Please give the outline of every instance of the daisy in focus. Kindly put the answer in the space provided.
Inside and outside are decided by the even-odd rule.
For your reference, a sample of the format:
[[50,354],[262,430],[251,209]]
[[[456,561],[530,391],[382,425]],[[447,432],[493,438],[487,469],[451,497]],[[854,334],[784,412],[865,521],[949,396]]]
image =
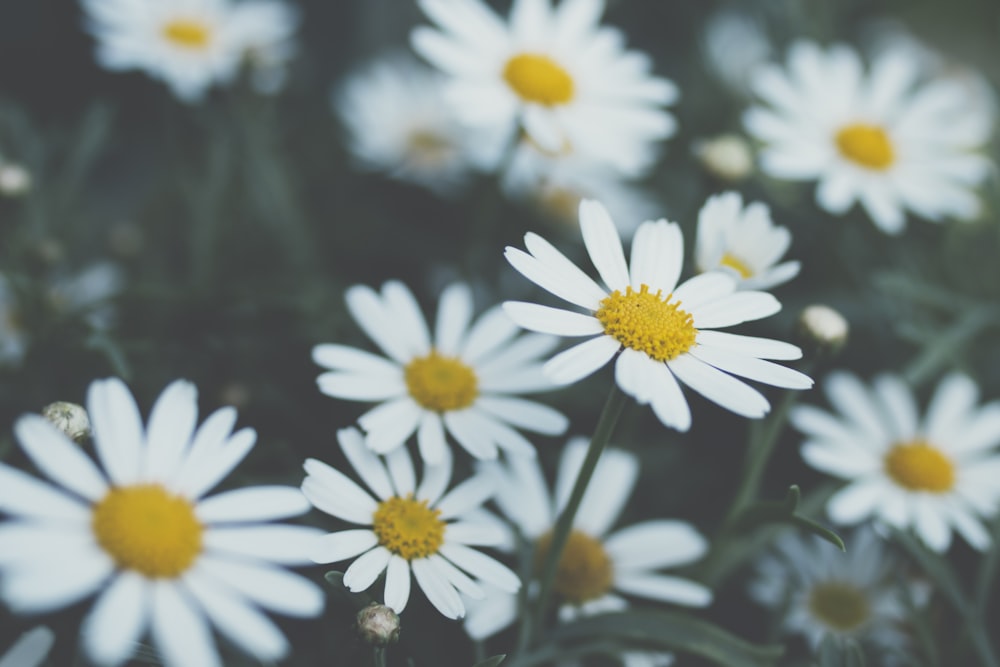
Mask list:
[[383,171],[394,178],[415,183],[445,194],[452,192],[465,182],[473,171],[490,168],[499,161],[503,146],[494,134],[473,130],[460,123],[443,96],[444,77],[409,57],[395,55],[385,57],[356,70],[333,94],[332,103],[347,132],[347,145],[357,163],[368,169]]
[[[704,607],[712,601],[712,591],[694,581],[662,573],[662,569],[688,564],[701,558],[709,548],[706,541],[689,523],[673,520],[648,520],[611,532],[636,484],[639,462],[633,454],[613,448],[604,451],[584,495],[554,579],[553,590],[561,601],[559,616],[564,622],[577,617],[622,610],[629,607],[625,595],[694,607]],[[549,490],[540,467],[536,460],[512,459],[505,464],[486,464],[484,473],[493,477],[498,491],[495,500],[522,538],[532,543],[536,569],[544,562],[555,523],[566,503],[583,461],[589,443],[583,438],[574,438],[564,447],[553,494]],[[473,639],[484,639],[504,629],[518,617],[518,596],[494,592],[481,600],[470,600],[465,629]],[[632,656],[634,664],[648,664],[655,656],[642,651]],[[505,541],[510,548],[517,542],[512,534]]]
[[777,264],[791,243],[791,234],[786,227],[773,225],[768,206],[760,202],[753,202],[744,207],[741,195],[735,191],[709,197],[699,213],[695,252],[695,260],[698,271],[724,270],[739,281],[739,289],[769,289],[786,282],[798,274],[801,265],[796,260]]
[[211,633],[212,626],[245,652],[263,661],[279,660],[289,652],[289,642],[261,608],[296,617],[314,617],[322,611],[324,599],[319,587],[280,566],[307,564],[309,549],[323,532],[307,527],[267,522],[306,513],[310,504],[297,488],[278,486],[244,487],[203,498],[251,451],[257,434],[248,427],[232,433],[237,414],[231,407],[215,411],[198,429],[196,387],[182,380],[170,384],[156,401],[145,429],[133,396],[119,379],[92,382],[87,401],[100,468],[76,445],[41,416],[25,415],[15,424],[15,434],[27,456],[54,485],[0,463],[0,509],[14,518],[0,524],[0,597],[17,613],[41,613],[63,608],[97,592],[98,598],[82,625],[82,647],[96,665],[120,665],[127,660],[146,631],[167,667],[213,666],[222,664]]
[[23,634],[0,658],[0,667],[38,667],[43,664],[50,651],[55,639],[54,633],[48,627],[39,626]]
[[553,337],[534,335],[517,337],[518,328],[497,305],[472,322],[473,303],[470,287],[461,283],[448,286],[441,294],[433,337],[412,293],[401,282],[391,281],[383,285],[381,294],[366,286],[352,286],[346,293],[347,308],[366,334],[387,354],[388,359],[352,347],[326,343],[313,348],[313,361],[329,370],[316,379],[321,392],[340,399],[381,402],[358,419],[369,448],[382,455],[401,447],[415,431],[421,456],[429,465],[443,462],[448,446],[446,432],[476,459],[496,459],[499,449],[517,456],[534,456],[534,446],[514,428],[550,435],[563,434],[569,424],[565,416],[548,406],[511,395],[553,389],[553,385],[544,377],[538,358],[552,350],[557,342]]
[[526,329],[563,336],[590,338],[555,356],[543,365],[546,376],[557,385],[570,384],[593,373],[615,357],[615,381],[622,390],[642,404],[649,404],[662,423],[682,431],[689,429],[692,415],[680,388],[680,382],[732,412],[751,418],[760,418],[771,409],[766,398],[734,375],[785,388],[804,389],[813,385],[808,376],[765,359],[800,359],[801,349],[783,342],[710,330],[766,317],[780,311],[780,303],[769,293],[737,290],[738,282],[723,271],[704,273],[677,285],[683,261],[683,239],[679,225],[664,220],[643,222],[632,239],[631,262],[627,264],[619,235],[606,209],[599,202],[583,201],[579,208],[580,225],[586,249],[606,288],[599,285],[548,242],[531,232],[524,236],[527,252],[508,246],[505,255],[514,268],[547,291],[587,311],[583,313],[524,302],[506,302],[503,307],[513,320]]
[[548,0],[514,0],[508,23],[499,17],[483,0],[420,0],[419,5],[438,29],[422,26],[412,31],[412,45],[419,54],[450,77],[445,94],[462,120],[474,126],[493,129],[510,145],[520,131],[546,151],[572,150],[614,166],[633,161],[633,153],[645,153],[648,145],[673,135],[675,119],[662,108],[677,99],[677,90],[669,80],[652,76],[648,56],[623,49],[624,36],[616,29],[598,25],[605,6],[603,0],[564,0],[554,9]]
[[904,664],[899,659],[906,651],[908,640],[902,629],[910,613],[896,580],[899,564],[887,552],[881,539],[870,529],[862,528],[855,531],[846,542],[851,546],[845,553],[828,543],[811,536],[787,532],[782,534],[772,551],[757,560],[755,577],[750,584],[750,594],[756,601],[782,615],[782,627],[785,633],[803,635],[814,652],[828,633],[839,639],[854,639],[870,650],[879,653],[878,665]]
[[827,378],[824,388],[838,415],[809,406],[796,406],[791,414],[791,423],[808,437],[801,450],[807,463],[817,469],[850,482],[830,498],[826,509],[835,523],[854,524],[873,518],[902,530],[912,527],[919,538],[937,553],[948,550],[954,529],[973,547],[984,552],[991,542],[983,521],[995,517],[1000,507],[1000,491],[995,482],[1000,473],[1000,404],[997,400],[977,408],[978,388],[970,377],[954,373],[941,381],[922,420],[911,389],[899,378],[888,374],[877,378],[869,389],[850,373],[838,372]]
[[842,44],[825,50],[811,42],[798,42],[789,49],[786,71],[775,65],[764,65],[753,73],[752,88],[767,106],[750,109],[743,118],[748,131],[766,145],[761,156],[762,169],[774,178],[819,181],[815,196],[820,207],[834,215],[843,215],[858,201],[877,226],[889,234],[903,231],[907,209],[934,222],[948,217],[971,218],[979,213],[980,203],[973,190],[991,170],[990,160],[975,151],[983,148],[991,133],[992,119],[967,103],[967,96],[960,82],[942,79],[917,85],[920,73],[908,51],[885,51],[874,61],[867,75],[856,52]]
[[355,558],[344,574],[343,583],[350,591],[366,591],[385,572],[384,604],[401,614],[410,599],[411,574],[431,604],[447,618],[460,618],[466,613],[459,591],[474,598],[484,596],[483,589],[469,575],[513,594],[521,587],[517,575],[499,562],[470,547],[498,545],[505,535],[500,521],[479,508],[497,490],[485,476],[471,477],[445,494],[451,480],[452,460],[448,449],[439,465],[424,467],[423,478],[418,485],[413,463],[406,448],[395,449],[382,460],[367,448],[359,431],[350,427],[337,432],[338,441],[350,464],[376,497],[337,470],[314,458],[305,462],[306,477],[301,490],[317,509],[347,522],[369,528],[343,530],[326,535],[311,549],[314,562],[331,563]]

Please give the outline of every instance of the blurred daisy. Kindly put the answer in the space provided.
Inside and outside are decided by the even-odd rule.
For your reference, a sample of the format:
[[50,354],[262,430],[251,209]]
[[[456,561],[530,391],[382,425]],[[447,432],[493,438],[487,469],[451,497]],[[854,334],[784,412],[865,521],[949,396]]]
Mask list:
[[[707,542],[689,523],[673,520],[649,520],[609,533],[634,489],[638,471],[638,460],[632,453],[612,448],[602,454],[578,511],[554,580],[553,590],[561,600],[560,619],[624,610],[629,605],[622,594],[698,608],[710,604],[713,593],[701,584],[658,571],[699,560],[707,550]],[[535,563],[540,566],[545,558],[557,518],[567,502],[589,445],[585,438],[573,438],[563,451],[553,495],[549,490],[536,460],[512,459],[505,464],[488,464],[485,473],[493,478],[498,492],[495,500],[522,537],[533,544]],[[503,630],[518,617],[518,603],[515,595],[494,594],[470,602],[465,628],[473,639],[482,639]],[[506,541],[509,546],[515,541],[512,535]]]
[[239,43],[244,63],[248,68],[251,85],[259,94],[276,94],[283,86],[287,76],[288,65],[296,53],[295,34],[300,22],[300,15],[294,7],[280,0],[241,0],[233,5],[231,19],[235,42]]
[[412,182],[446,194],[464,183],[472,170],[495,166],[504,147],[494,135],[472,130],[459,123],[443,96],[443,76],[408,57],[394,55],[376,61],[356,71],[334,92],[332,102],[348,133],[348,146],[356,161],[365,168],[384,171],[394,178]]
[[977,215],[980,201],[971,190],[985,177],[992,166],[986,157],[972,152],[983,147],[991,131],[991,121],[976,109],[969,109],[963,87],[955,81],[941,80],[917,87],[918,69],[906,51],[887,51],[876,59],[866,77],[857,53],[842,44],[824,51],[814,43],[798,42],[789,49],[787,73],[775,65],[763,66],[753,74],[753,89],[770,108],[758,107],[747,112],[744,120],[748,131],[767,145],[761,156],[762,168],[773,177],[797,180],[819,180],[816,196],[818,204],[831,214],[842,215],[858,200],[877,226],[887,233],[898,233],[905,227],[905,209],[936,222],[947,216],[967,218]]
[[797,406],[791,414],[791,422],[810,438],[802,445],[802,454],[807,463],[824,472],[851,481],[831,498],[826,509],[835,523],[854,524],[872,517],[903,530],[910,526],[931,549],[942,553],[949,547],[953,528],[978,550],[987,550],[991,541],[980,517],[991,520],[1000,508],[1000,489],[995,482],[1000,474],[1000,400],[977,408],[978,389],[972,378],[959,374],[948,375],[939,385],[922,420],[918,418],[916,403],[910,388],[899,378],[888,374],[875,379],[870,390],[850,373],[832,373],[825,384],[826,393],[839,414],[831,414],[811,406]]
[[773,224],[767,204],[755,202],[744,207],[741,195],[734,191],[709,198],[699,213],[695,252],[696,263],[698,271],[725,270],[738,280],[740,289],[769,289],[786,282],[798,274],[800,266],[798,261],[793,261],[777,264],[790,245],[791,235],[787,228]]
[[15,424],[15,434],[28,457],[54,484],[42,482],[10,466],[0,464],[0,510],[15,517],[0,526],[0,596],[17,613],[40,613],[62,608],[97,592],[99,597],[82,625],[82,644],[89,658],[98,665],[121,665],[148,629],[162,661],[169,667],[221,664],[211,633],[212,626],[243,650],[262,661],[279,660],[289,652],[289,642],[260,608],[298,617],[316,616],[323,608],[323,594],[313,583],[278,566],[307,563],[309,548],[323,533],[309,527],[264,523],[308,512],[309,504],[298,488],[269,486],[241,488],[203,499],[251,450],[257,434],[247,427],[232,434],[237,412],[229,407],[214,412],[196,431],[197,399],[195,386],[181,380],[168,385],[154,405],[146,429],[131,393],[119,379],[92,382],[87,396],[100,468],[75,444],[41,416],[25,415]]
[[395,449],[382,461],[366,447],[360,432],[352,428],[338,430],[338,443],[359,476],[375,494],[375,498],[341,472],[314,458],[305,462],[307,475],[301,489],[317,509],[350,523],[371,528],[345,530],[325,535],[312,549],[312,559],[319,564],[355,559],[344,573],[344,585],[351,591],[365,591],[385,571],[384,603],[399,614],[406,607],[410,595],[411,573],[430,602],[446,617],[454,619],[466,614],[458,591],[480,598],[484,591],[467,574],[512,593],[520,589],[520,580],[509,568],[469,546],[495,545],[503,539],[502,523],[477,508],[494,494],[496,488],[483,476],[472,477],[445,494],[452,474],[452,458],[447,448],[439,466],[425,466],[422,480],[418,486],[413,463],[406,448]]
[[689,429],[692,416],[677,380],[738,415],[760,418],[770,409],[767,399],[734,375],[781,387],[804,389],[813,383],[807,376],[764,359],[797,359],[802,355],[798,347],[777,341],[709,330],[769,316],[781,309],[777,300],[767,292],[737,291],[737,280],[722,272],[703,273],[677,286],[683,260],[683,241],[679,225],[664,220],[643,222],[632,240],[631,268],[626,262],[619,235],[606,209],[595,201],[584,201],[580,206],[580,224],[587,251],[607,288],[601,287],[548,242],[531,232],[525,236],[526,252],[508,246],[505,255],[514,268],[547,291],[586,310],[587,314],[524,302],[506,302],[503,307],[513,320],[526,329],[564,336],[590,336],[588,340],[556,355],[544,365],[544,373],[558,385],[569,384],[591,374],[615,357],[615,380],[621,389],[642,404],[649,404],[663,424],[683,431]]
[[514,455],[534,456],[534,447],[514,427],[548,435],[560,435],[569,425],[564,415],[545,405],[509,395],[551,389],[553,385],[543,376],[538,358],[552,350],[556,342],[552,337],[532,335],[516,338],[517,327],[498,306],[487,311],[470,327],[473,304],[469,286],[455,283],[442,291],[433,338],[413,294],[401,282],[391,281],[384,284],[381,294],[366,286],[352,286],[346,293],[347,308],[366,334],[388,355],[387,359],[344,345],[324,344],[313,348],[313,361],[329,370],[318,377],[320,392],[341,399],[382,402],[357,420],[366,433],[366,445],[380,455],[398,449],[415,431],[422,459],[431,464],[441,463],[447,450],[446,431],[476,459],[497,458],[498,447]]
[[832,545],[812,536],[788,532],[781,534],[773,551],[758,559],[755,576],[750,585],[750,595],[759,603],[782,615],[782,627],[785,633],[803,635],[814,651],[827,634],[839,639],[853,639],[882,654],[877,664],[894,664],[892,657],[906,651],[907,638],[902,629],[909,614],[896,579],[899,565],[886,551],[880,538],[870,529],[859,529],[847,538],[848,551],[844,553]]
[[771,44],[760,22],[749,14],[738,10],[727,9],[714,12],[706,22],[702,44],[702,48],[706,61],[718,78],[732,90],[743,95],[748,95],[750,74],[753,69],[771,59]]
[[548,0],[515,0],[507,24],[482,0],[419,0],[420,6],[439,29],[422,26],[412,32],[414,50],[451,77],[445,93],[462,119],[476,126],[496,129],[510,143],[521,130],[544,150],[559,152],[568,148],[616,165],[632,159],[627,153],[673,134],[676,122],[662,107],[677,99],[677,90],[669,80],[651,76],[649,57],[623,49],[624,37],[619,30],[598,25],[605,6],[603,0],[565,0],[555,9]]
[[39,667],[45,660],[54,642],[54,633],[48,627],[39,626],[23,634],[10,648],[7,652],[0,656],[0,667]]

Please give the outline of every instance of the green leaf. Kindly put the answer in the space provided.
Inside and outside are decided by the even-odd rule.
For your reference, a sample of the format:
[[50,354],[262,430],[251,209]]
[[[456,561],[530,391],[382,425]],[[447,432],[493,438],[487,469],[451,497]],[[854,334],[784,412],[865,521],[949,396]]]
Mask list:
[[340,596],[347,600],[359,611],[364,608],[375,601],[364,591],[355,593],[349,590],[343,583],[343,573],[338,571],[330,571],[324,574],[324,578],[330,585]]
[[483,661],[477,663],[472,667],[496,667],[502,663],[506,659],[506,654],[501,654],[499,655],[493,656]]
[[813,534],[835,545],[842,551],[847,551],[844,542],[836,533],[821,524],[798,513],[798,508],[801,496],[800,488],[796,485],[791,485],[783,501],[760,501],[748,508],[740,517],[737,522],[738,527],[744,531],[755,525],[770,523],[788,523]]
[[708,622],[680,613],[656,610],[629,610],[622,612],[589,617],[558,627],[548,635],[553,641],[576,645],[589,640],[616,640],[649,648],[674,650],[697,655],[724,667],[762,667],[774,665],[783,652],[783,647],[776,645],[763,646],[751,644]]

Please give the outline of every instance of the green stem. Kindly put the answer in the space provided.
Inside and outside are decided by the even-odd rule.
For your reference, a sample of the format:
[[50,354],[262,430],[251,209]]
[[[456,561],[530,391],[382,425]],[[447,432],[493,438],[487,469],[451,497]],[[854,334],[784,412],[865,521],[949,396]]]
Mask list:
[[606,401],[579,472],[566,505],[553,528],[552,539],[542,568],[540,580],[540,590],[530,631],[521,635],[519,648],[524,649],[543,627],[555,577],[561,557],[571,531],[575,516],[602,452],[607,444],[624,406],[626,401],[626,395],[614,383]]
[[386,667],[386,651],[385,647],[374,647],[373,654],[373,661],[374,667]]

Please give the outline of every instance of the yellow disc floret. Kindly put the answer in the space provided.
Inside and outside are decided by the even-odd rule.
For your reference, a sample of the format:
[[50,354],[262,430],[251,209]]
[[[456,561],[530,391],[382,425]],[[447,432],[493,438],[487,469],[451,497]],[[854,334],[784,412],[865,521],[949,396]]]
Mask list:
[[427,500],[418,501],[411,495],[404,497],[392,497],[380,503],[373,516],[373,530],[378,538],[380,545],[407,560],[423,558],[436,554],[444,542],[445,522],[439,518],[440,510],[429,508]]
[[514,56],[507,61],[503,71],[503,78],[519,97],[526,102],[540,104],[546,106],[555,106],[569,103],[574,98],[575,86],[573,78],[563,67],[547,56],[541,54],[523,53]]
[[669,361],[688,351],[695,343],[697,331],[693,325],[693,317],[679,307],[680,302],[670,303],[670,294],[663,298],[660,290],[655,294],[650,293],[648,285],[642,284],[638,293],[628,286],[624,295],[618,289],[601,301],[600,306],[595,316],[603,326],[605,333],[613,337],[626,347],[643,352],[657,361]]
[[195,50],[207,47],[211,39],[211,32],[210,27],[199,21],[191,19],[176,19],[165,24],[162,29],[163,36],[175,46]]
[[118,567],[136,571],[150,578],[176,578],[190,567],[202,549],[202,526],[196,517],[193,505],[184,498],[172,494],[157,484],[143,484],[113,488],[93,507],[91,526],[97,542],[112,558]]
[[815,584],[809,596],[808,605],[810,613],[819,621],[835,631],[846,633],[856,629],[868,620],[871,614],[869,601],[863,590],[849,583],[832,581]]
[[836,133],[835,142],[838,149],[844,157],[866,168],[876,170],[886,170],[895,162],[895,154],[891,140],[885,130],[878,126],[861,123],[856,123],[844,127]]
[[[610,590],[613,582],[613,571],[612,562],[600,541],[580,531],[573,530],[570,534],[558,564],[552,588],[567,601],[577,605],[602,596]],[[540,566],[545,559],[550,549],[553,534],[549,533],[540,537],[536,544],[535,555],[536,565]]]
[[405,368],[404,377],[409,394],[418,404],[427,409],[438,412],[457,410],[470,406],[478,395],[478,379],[473,369],[457,358],[440,355],[435,349],[429,355],[413,359]]
[[743,279],[747,279],[753,276],[753,271],[746,262],[745,262],[738,257],[730,253],[725,253],[720,261],[720,265],[735,270]]
[[946,493],[954,487],[955,473],[953,462],[938,449],[923,440],[896,443],[885,456],[884,467],[890,478],[900,486],[911,491],[923,491],[935,493]]

